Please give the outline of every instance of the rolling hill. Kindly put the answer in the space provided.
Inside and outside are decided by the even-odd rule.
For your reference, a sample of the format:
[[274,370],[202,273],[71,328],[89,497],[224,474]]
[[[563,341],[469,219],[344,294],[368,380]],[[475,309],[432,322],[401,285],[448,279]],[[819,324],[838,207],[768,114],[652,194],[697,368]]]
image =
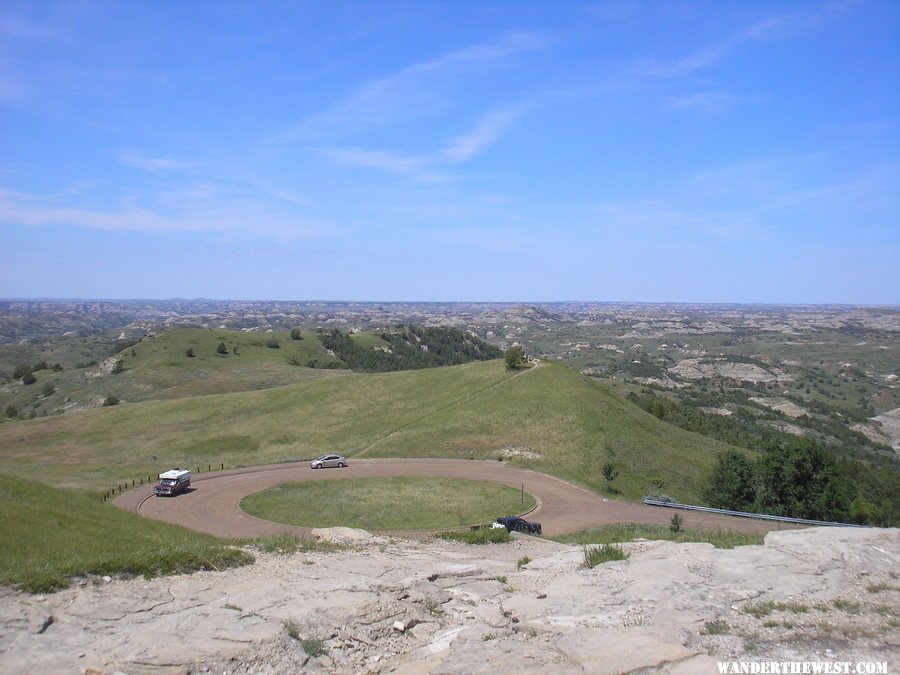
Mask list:
[[[321,377],[336,376],[341,370],[388,371],[449,365],[500,357],[501,351],[459,330],[444,328],[397,327],[388,331],[344,334],[337,331],[300,333],[300,339],[293,339],[289,332],[263,333],[221,329],[175,328],[134,341],[111,342],[119,351],[104,350],[95,340],[87,340],[81,353],[72,338],[59,339],[64,348],[36,353],[21,350],[32,358],[21,364],[6,352],[7,381],[0,385],[0,413],[12,406],[16,414],[0,416],[0,420],[11,417],[35,417],[101,406],[109,395],[123,402],[132,402],[266,389]],[[11,374],[24,365],[34,366],[35,383],[27,385]],[[54,356],[62,355],[66,365],[54,370]],[[86,363],[75,361],[80,352]],[[336,352],[324,345],[341,346]]]
[[[0,472],[67,486],[77,486],[101,492],[118,481],[148,476],[175,465],[201,466],[222,464],[233,467],[311,457],[325,451],[368,457],[427,456],[502,458],[600,490],[605,484],[599,468],[607,459],[616,462],[621,472],[614,485],[625,498],[637,498],[650,491],[663,491],[686,501],[698,500],[702,481],[719,452],[731,446],[675,428],[654,418],[601,384],[561,366],[546,363],[529,370],[510,373],[498,359],[455,366],[376,374],[344,373],[338,377],[318,377],[271,389],[136,403],[0,425]],[[157,356],[160,369],[173,354],[165,350]]]

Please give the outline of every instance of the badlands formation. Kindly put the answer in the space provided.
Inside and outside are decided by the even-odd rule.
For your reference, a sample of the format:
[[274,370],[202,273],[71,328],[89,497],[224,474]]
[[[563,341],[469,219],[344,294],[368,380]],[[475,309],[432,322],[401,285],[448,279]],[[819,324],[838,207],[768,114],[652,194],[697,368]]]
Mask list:
[[321,531],[320,536],[349,540],[349,548],[332,553],[258,554],[256,563],[245,568],[156,579],[83,579],[55,595],[33,596],[7,589],[0,591],[0,671],[54,673],[273,673],[296,672],[349,673],[597,673],[658,672],[694,674],[718,672],[717,661],[886,661],[890,673],[900,668],[900,530],[818,528],[769,533],[765,545],[723,550],[704,544],[638,541],[623,545],[630,558],[585,569],[581,548],[522,536],[505,545],[472,546],[437,540],[398,540],[372,536],[357,530]]

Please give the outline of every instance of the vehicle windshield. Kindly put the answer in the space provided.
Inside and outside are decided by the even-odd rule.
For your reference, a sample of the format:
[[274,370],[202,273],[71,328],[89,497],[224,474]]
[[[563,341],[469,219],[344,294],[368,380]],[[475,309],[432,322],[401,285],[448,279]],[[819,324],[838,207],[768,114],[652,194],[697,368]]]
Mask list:
[[161,479],[161,484],[165,486],[170,486],[175,485],[177,481],[173,479],[163,479],[162,481]]

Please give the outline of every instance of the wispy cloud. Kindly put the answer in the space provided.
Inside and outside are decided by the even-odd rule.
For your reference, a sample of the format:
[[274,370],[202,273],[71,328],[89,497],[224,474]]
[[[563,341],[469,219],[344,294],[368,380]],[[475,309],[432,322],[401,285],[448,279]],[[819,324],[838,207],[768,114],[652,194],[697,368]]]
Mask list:
[[800,12],[771,16],[738,29],[723,39],[707,46],[685,57],[674,59],[651,59],[638,62],[638,71],[646,75],[658,77],[679,77],[689,75],[712,66],[724,59],[729,53],[746,44],[759,43],[786,38],[820,28],[823,24],[838,19],[854,2],[832,2],[826,4],[822,9],[808,12]]
[[756,217],[744,213],[722,212],[688,209],[681,206],[675,200],[657,199],[637,200],[604,203],[594,210],[597,224],[604,233],[645,241],[647,236],[652,236],[658,241],[681,241],[690,240],[717,241],[764,241],[768,235],[765,227]]
[[717,113],[744,103],[759,101],[761,97],[741,96],[721,91],[706,91],[689,94],[666,96],[663,101],[667,107],[674,109],[689,110],[704,113]]
[[389,75],[366,82],[319,114],[313,115],[292,128],[275,136],[278,141],[317,138],[327,134],[346,135],[376,127],[426,117],[443,110],[454,102],[456,95],[474,78],[482,76],[494,69],[505,65],[518,55],[546,48],[551,42],[546,35],[528,32],[512,32],[492,43],[471,45],[401,69]]
[[472,129],[465,133],[447,141],[442,155],[452,162],[464,162],[481,153],[498,140],[502,134],[522,113],[524,109],[520,108],[503,108],[492,111],[480,119]]
[[118,156],[119,162],[126,166],[153,173],[160,173],[197,167],[199,163],[195,161],[179,160],[166,157],[152,157],[133,150],[121,150]]
[[6,39],[13,39],[42,42],[58,41],[64,39],[65,35],[44,23],[40,24],[21,17],[0,14],[0,34]]
[[509,106],[495,109],[482,116],[469,131],[440,142],[440,149],[427,154],[411,155],[386,150],[357,147],[333,147],[322,150],[322,156],[335,165],[378,170],[398,174],[419,182],[434,183],[448,182],[453,178],[446,172],[450,165],[462,164],[485,152],[524,111],[524,106]]
[[190,203],[180,211],[167,213],[156,209],[126,205],[121,207],[104,210],[57,204],[42,197],[0,189],[0,223],[30,226],[62,225],[109,231],[138,231],[164,234],[194,232],[216,233],[252,237],[265,237],[279,239],[296,239],[327,236],[335,233],[338,229],[323,223],[317,223],[292,214],[273,211],[265,205],[242,202],[226,202],[215,208],[192,208]]
[[430,168],[430,159],[423,157],[407,156],[381,149],[369,149],[357,147],[345,147],[341,148],[328,148],[322,151],[325,158],[334,164],[348,167],[374,169],[402,175],[421,182],[446,182],[448,177]]

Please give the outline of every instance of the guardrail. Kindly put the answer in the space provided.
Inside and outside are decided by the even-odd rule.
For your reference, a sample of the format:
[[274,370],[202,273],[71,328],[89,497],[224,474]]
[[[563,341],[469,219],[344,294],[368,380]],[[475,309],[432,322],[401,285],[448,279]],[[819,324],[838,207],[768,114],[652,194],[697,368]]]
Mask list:
[[657,506],[731,516],[807,525],[841,527],[852,527],[857,528],[866,527],[862,525],[806,519],[755,513],[684,504],[677,502],[672,502],[643,497],[642,502],[647,505]]

